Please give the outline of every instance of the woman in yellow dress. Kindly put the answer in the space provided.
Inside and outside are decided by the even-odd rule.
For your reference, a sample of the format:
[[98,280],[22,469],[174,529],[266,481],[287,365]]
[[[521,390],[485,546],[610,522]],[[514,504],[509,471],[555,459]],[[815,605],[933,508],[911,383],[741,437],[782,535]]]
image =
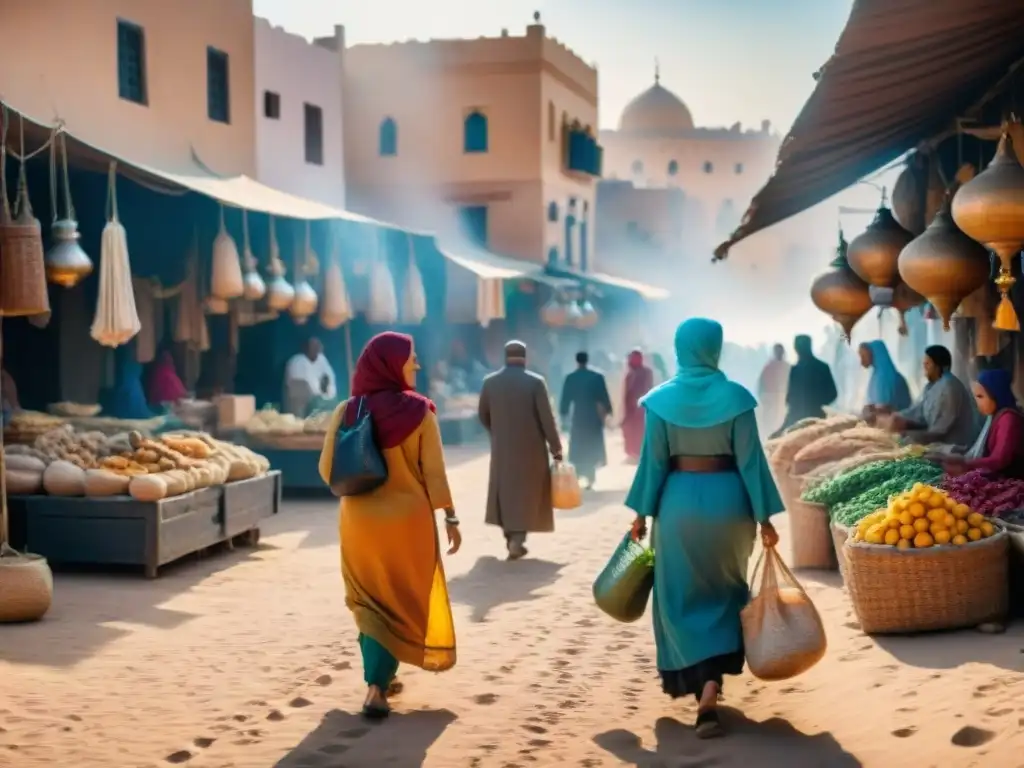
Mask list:
[[389,715],[388,694],[400,662],[437,672],[448,670],[456,663],[455,633],[434,515],[435,510],[444,510],[449,554],[455,554],[462,542],[447,479],[440,433],[433,402],[413,390],[419,365],[411,336],[387,331],[372,338],[357,359],[351,398],[335,410],[325,438],[319,464],[320,475],[329,485],[336,436],[345,416],[347,403],[362,399],[363,410],[371,414],[376,442],[388,466],[387,482],[369,493],[341,498],[340,527],[342,572],[347,604],[357,623],[367,691],[362,714],[374,720]]

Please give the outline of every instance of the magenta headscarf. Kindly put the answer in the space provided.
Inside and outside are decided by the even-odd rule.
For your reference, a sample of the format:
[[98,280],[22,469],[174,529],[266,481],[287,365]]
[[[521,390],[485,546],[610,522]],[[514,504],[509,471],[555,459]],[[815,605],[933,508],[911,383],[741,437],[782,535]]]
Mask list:
[[150,403],[156,405],[175,402],[187,396],[187,390],[177,374],[171,353],[165,350],[159,356],[150,373],[147,396]]

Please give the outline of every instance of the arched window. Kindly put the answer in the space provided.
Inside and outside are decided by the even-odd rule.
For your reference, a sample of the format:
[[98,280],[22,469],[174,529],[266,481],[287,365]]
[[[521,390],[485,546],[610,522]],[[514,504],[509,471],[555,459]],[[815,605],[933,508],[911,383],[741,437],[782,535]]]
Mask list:
[[398,135],[396,122],[393,118],[387,117],[381,123],[379,129],[379,156],[397,156]]
[[488,122],[487,117],[477,110],[473,110],[466,117],[464,123],[464,153],[486,153],[488,149]]
[[679,169],[679,165],[677,161],[673,159],[668,164],[667,168],[667,172],[669,176],[673,176],[677,175]]
[[643,173],[644,166],[642,160],[634,160],[631,167],[633,175],[639,175]]
[[557,136],[556,110],[553,101],[549,101],[548,108],[548,127],[549,141],[555,141]]
[[549,203],[547,211],[547,217],[549,222],[557,222],[559,219],[559,213],[558,204],[553,201]]
[[712,162],[706,161],[703,166],[704,173],[709,174],[713,173],[714,167]]

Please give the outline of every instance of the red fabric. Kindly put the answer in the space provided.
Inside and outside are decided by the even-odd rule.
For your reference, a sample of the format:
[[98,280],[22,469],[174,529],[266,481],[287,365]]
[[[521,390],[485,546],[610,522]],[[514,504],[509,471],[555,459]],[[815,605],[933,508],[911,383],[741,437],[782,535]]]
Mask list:
[[[402,370],[413,351],[413,340],[409,335],[393,332],[384,332],[373,337],[365,346],[356,363],[352,387],[352,398],[365,398],[365,406],[372,416],[375,435],[381,448],[391,448],[399,445],[419,427],[428,412],[436,412],[436,406],[429,398],[417,393],[405,382]],[[354,423],[358,407],[348,407],[345,420],[349,424]]]
[[147,395],[149,402],[154,405],[166,403],[172,403],[182,399],[187,396],[187,390],[176,372],[172,354],[168,351],[163,351],[151,371]]
[[622,429],[627,457],[638,458],[641,452],[645,421],[643,409],[639,405],[639,400],[653,387],[653,370],[643,365],[643,354],[635,349],[628,357],[629,370],[626,375],[624,390],[623,417]]
[[983,458],[965,461],[967,471],[978,469],[998,474],[1009,478],[1024,479],[1024,414],[1014,409],[1005,409],[995,415],[986,439],[986,454]]

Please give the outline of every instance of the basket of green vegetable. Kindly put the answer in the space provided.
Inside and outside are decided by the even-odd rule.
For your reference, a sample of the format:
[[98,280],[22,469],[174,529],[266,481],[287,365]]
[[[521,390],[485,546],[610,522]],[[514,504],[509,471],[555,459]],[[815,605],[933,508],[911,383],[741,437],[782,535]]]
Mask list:
[[628,532],[620,542],[611,558],[593,584],[592,591],[595,602],[601,610],[618,621],[627,623],[635,621],[644,614],[654,583],[654,550],[635,541]]

